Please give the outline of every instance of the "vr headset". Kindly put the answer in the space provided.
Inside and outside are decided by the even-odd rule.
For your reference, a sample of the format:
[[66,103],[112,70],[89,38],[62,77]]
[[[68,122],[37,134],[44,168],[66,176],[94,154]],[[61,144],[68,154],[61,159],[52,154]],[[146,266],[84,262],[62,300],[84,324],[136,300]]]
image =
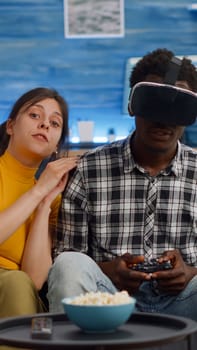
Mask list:
[[197,94],[189,90],[178,87],[174,85],[176,82],[181,65],[181,60],[175,57],[173,57],[171,61],[163,83],[145,82],[139,82],[131,90],[129,98],[129,110],[133,115],[142,117],[153,122],[157,122],[163,124],[185,126],[191,125],[195,122],[197,115]]

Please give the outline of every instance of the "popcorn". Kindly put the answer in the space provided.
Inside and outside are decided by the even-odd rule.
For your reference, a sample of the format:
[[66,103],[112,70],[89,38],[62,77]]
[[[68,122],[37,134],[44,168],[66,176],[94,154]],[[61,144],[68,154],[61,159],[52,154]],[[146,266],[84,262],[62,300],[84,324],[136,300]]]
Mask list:
[[120,292],[116,292],[115,294],[111,294],[106,292],[89,292],[87,293],[74,298],[71,302],[71,304],[80,305],[114,305],[130,303],[131,299],[127,291],[122,291]]

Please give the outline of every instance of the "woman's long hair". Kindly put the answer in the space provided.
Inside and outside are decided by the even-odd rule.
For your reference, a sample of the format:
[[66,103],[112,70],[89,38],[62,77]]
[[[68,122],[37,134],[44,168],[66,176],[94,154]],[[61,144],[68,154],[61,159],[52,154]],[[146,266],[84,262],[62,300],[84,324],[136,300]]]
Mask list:
[[[59,151],[62,147],[67,148],[68,146],[68,107],[66,102],[64,99],[56,90],[48,88],[42,87],[38,87],[27,92],[22,95],[14,104],[8,117],[8,120],[15,120],[19,112],[23,107],[28,108],[38,102],[47,98],[55,99],[59,105],[62,115],[63,120],[63,124],[61,136],[58,145],[58,149]],[[10,137],[7,133],[6,128],[7,121],[4,121],[0,126],[0,156],[4,153],[8,146]]]

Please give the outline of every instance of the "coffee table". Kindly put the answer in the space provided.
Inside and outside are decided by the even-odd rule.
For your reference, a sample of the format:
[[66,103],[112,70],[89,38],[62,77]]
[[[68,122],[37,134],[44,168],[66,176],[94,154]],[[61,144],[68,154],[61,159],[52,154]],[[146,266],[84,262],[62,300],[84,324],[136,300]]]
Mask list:
[[191,350],[191,337],[193,333],[197,332],[197,322],[181,317],[177,317],[160,314],[141,313],[135,312],[130,318],[127,323],[123,325],[114,332],[110,333],[85,333],[72,323],[68,319],[65,314],[51,314],[53,313],[37,314],[36,317],[42,317],[44,316],[52,318],[53,324],[53,333],[51,339],[32,339],[31,334],[31,325],[32,315],[24,317],[7,318],[0,321],[0,344],[5,345],[23,348],[55,350],[61,349],[78,350],[87,350],[144,349],[149,347],[179,342],[185,339],[187,346],[187,350]]

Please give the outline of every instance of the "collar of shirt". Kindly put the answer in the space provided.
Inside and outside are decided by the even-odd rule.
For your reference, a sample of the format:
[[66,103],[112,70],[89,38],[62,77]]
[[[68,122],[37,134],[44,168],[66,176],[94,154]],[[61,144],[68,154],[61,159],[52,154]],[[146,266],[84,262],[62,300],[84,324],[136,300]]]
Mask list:
[[[145,173],[145,171],[140,165],[135,162],[132,153],[131,146],[131,140],[133,136],[135,131],[129,135],[125,140],[123,151],[123,155],[124,169],[125,173],[131,172],[136,168],[141,172]],[[166,169],[161,171],[159,175],[163,175],[166,176],[172,174],[173,174],[177,177],[181,175],[181,144],[178,140],[177,148],[177,152],[171,163],[168,165]]]

